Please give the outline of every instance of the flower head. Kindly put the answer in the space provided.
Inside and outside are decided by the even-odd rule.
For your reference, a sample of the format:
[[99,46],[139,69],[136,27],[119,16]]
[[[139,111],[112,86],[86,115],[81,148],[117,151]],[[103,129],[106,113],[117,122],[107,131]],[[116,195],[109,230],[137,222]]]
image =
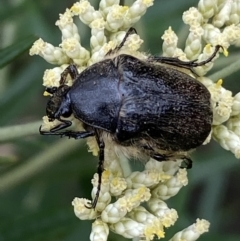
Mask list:
[[[106,137],[104,155],[104,170],[101,181],[101,188],[95,209],[88,209],[90,201],[82,198],[75,198],[72,203],[75,214],[80,220],[95,220],[92,225],[91,240],[107,240],[110,230],[127,238],[133,238],[140,237],[151,241],[156,235],[159,239],[164,237],[167,228],[175,224],[178,217],[177,210],[168,207],[165,201],[177,195],[181,188],[188,184],[187,173],[186,169],[181,169],[180,166],[183,160],[179,159],[166,162],[160,162],[150,159],[142,172],[134,172],[125,176],[120,164],[118,152],[112,145],[110,140]],[[58,87],[61,74],[70,63],[76,63],[79,73],[91,65],[104,59],[107,53],[116,48],[126,35],[126,31],[144,15],[148,7],[153,6],[153,0],[137,0],[130,6],[120,6],[118,0],[101,0],[99,4],[99,10],[95,10],[88,0],[81,0],[61,14],[56,24],[62,33],[62,41],[57,47],[45,42],[41,39],[37,40],[30,50],[30,55],[39,55],[51,64],[55,64],[60,66],[45,71],[43,78],[43,85],[47,87]],[[222,52],[226,53],[230,45],[239,45],[240,31],[240,18],[238,6],[231,1],[222,1],[200,0],[197,8],[193,7],[183,13],[183,22],[189,26],[189,34],[186,40],[186,45],[184,49],[178,47],[178,37],[170,26],[163,34],[163,56],[176,57],[183,61],[189,61],[197,59],[202,62],[210,57],[214,51],[217,44],[222,46]],[[224,148],[234,153],[236,157],[240,159],[240,93],[234,96],[222,86],[223,81],[214,82],[209,78],[205,76],[212,66],[219,53],[213,61],[194,70],[197,75],[197,79],[207,87],[211,95],[211,103],[213,111],[212,136]],[[171,240],[183,240],[187,241],[194,240],[209,229],[209,222],[197,219],[196,223],[174,235]],[[120,51],[145,60],[147,55],[139,51],[142,41],[138,34],[131,34],[125,42]],[[73,20],[76,15],[79,19],[91,29],[90,50],[82,46],[79,30]],[[93,155],[98,155],[99,149],[96,139],[88,136],[87,143]],[[59,124],[58,119],[51,122],[44,116],[42,129],[50,129]],[[92,199],[98,194],[99,175],[95,174],[93,180]],[[84,130],[82,123],[71,116],[71,120],[78,131]],[[65,84],[72,86],[72,78],[67,78]],[[211,139],[211,133],[205,142],[206,143]]]

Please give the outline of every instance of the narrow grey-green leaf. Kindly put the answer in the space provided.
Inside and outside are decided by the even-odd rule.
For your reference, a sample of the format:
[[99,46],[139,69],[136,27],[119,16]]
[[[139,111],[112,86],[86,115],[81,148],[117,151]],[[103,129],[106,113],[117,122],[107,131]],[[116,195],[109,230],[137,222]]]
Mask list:
[[0,50],[0,68],[4,67],[6,65],[15,59],[23,53],[30,48],[33,43],[37,38],[36,36],[31,35],[29,36],[24,38],[9,46],[5,48]]

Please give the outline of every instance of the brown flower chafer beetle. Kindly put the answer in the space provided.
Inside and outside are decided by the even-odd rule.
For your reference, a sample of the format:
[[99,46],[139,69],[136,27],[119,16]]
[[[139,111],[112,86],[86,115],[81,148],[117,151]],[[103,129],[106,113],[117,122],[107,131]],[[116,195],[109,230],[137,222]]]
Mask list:
[[[176,158],[182,158],[186,160],[187,167],[191,169],[191,161],[187,154],[187,152],[201,145],[205,140],[211,131],[212,113],[210,102],[210,94],[206,87],[194,78],[180,71],[177,67],[189,69],[204,65],[212,60],[216,55],[221,46],[216,46],[215,50],[211,57],[205,61],[197,63],[196,60],[187,62],[182,61],[177,58],[163,57],[150,57],[144,60],[125,54],[118,54],[130,34],[135,33],[135,29],[130,28],[120,45],[106,55],[106,59],[92,65],[79,74],[75,65],[69,65],[62,74],[59,87],[45,88],[52,95],[47,104],[46,110],[49,121],[58,120],[62,123],[48,131],[39,130],[42,135],[56,135],[65,136],[77,139],[95,136],[99,149],[99,163],[98,167],[99,181],[97,194],[90,207],[95,208],[100,191],[104,157],[104,138],[109,137],[115,145],[120,147],[130,157],[139,152],[138,158],[151,157],[158,161],[164,161]],[[72,114],[82,122],[85,131],[78,132],[61,130],[71,126],[71,121],[62,119],[62,117],[68,117]],[[73,85],[69,86],[65,84],[68,73],[73,80]]]

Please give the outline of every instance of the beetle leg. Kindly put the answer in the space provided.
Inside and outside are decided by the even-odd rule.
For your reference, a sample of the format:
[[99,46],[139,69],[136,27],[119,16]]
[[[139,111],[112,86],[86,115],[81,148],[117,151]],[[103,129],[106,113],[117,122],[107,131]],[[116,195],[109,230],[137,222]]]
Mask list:
[[39,128],[39,130],[40,134],[45,135],[61,135],[56,132],[62,129],[64,129],[70,126],[71,126],[72,122],[71,121],[59,119],[62,123],[56,126],[51,129],[49,130],[51,131],[43,131],[41,130],[42,124]]
[[177,58],[171,57],[156,56],[150,57],[148,59],[149,61],[153,61],[157,62],[174,66],[187,69],[194,73],[195,74],[192,68],[202,66],[210,62],[211,62],[218,52],[221,47],[222,49],[224,48],[220,45],[216,45],[213,54],[207,59],[203,61],[199,62],[197,62],[197,59],[190,61],[183,61]]
[[48,131],[42,131],[41,128],[43,126],[40,126],[39,130],[40,134],[45,135],[60,135],[61,137],[65,136],[71,138],[78,139],[82,139],[90,136],[94,136],[95,134],[95,132],[91,131],[80,131],[82,132],[70,131],[58,132],[58,131],[66,128],[72,125],[72,123],[71,121],[59,119],[62,123],[55,127],[54,127]]
[[95,134],[94,132],[83,131],[81,132],[68,131],[60,133],[61,137],[65,136],[71,138],[78,139],[82,139],[92,136],[96,135]]
[[106,56],[117,53],[124,45],[126,41],[129,36],[129,35],[134,34],[138,33],[137,32],[135,28],[131,27],[126,33],[126,34],[123,39],[121,43],[114,49],[109,50],[106,55]]
[[[162,161],[166,161],[171,160],[172,156],[173,157],[172,155],[158,154],[154,154],[150,157],[156,160],[161,162]],[[177,158],[182,158],[183,160],[182,165],[179,167],[182,168],[191,169],[192,167],[192,161],[189,157],[185,156],[181,156]]]
[[71,64],[61,73],[60,85],[64,85],[66,81],[67,75],[70,74],[70,75],[73,80],[77,78],[76,77],[79,75],[76,65],[72,64]]
[[104,151],[105,145],[102,139],[96,129],[94,129],[95,131],[96,140],[98,144],[99,148],[99,159],[97,171],[98,175],[98,183],[96,195],[94,199],[90,204],[91,205],[85,207],[89,208],[91,208],[95,209],[100,194],[102,179],[102,174],[104,170]]
[[185,156],[183,158],[183,165],[180,166],[180,168],[182,168],[191,169],[192,167],[192,161],[189,157]]
[[52,132],[56,132],[63,129],[67,128],[72,125],[72,122],[71,121],[59,119],[62,123],[54,127],[49,131]]
[[[183,165],[180,166],[180,168],[182,168],[191,169],[192,167],[192,160],[188,157],[184,155],[179,155],[181,156],[174,157],[174,155],[165,154],[161,154],[153,152],[154,153],[150,154],[150,157],[156,160],[157,161],[161,162],[164,161],[172,160],[174,158],[179,158],[183,159]],[[154,150],[151,146],[147,145],[143,145],[142,148],[146,149],[144,150],[154,151]]]
[[41,129],[41,125],[39,129],[40,134],[45,135],[57,135],[63,137],[65,136],[71,138],[78,139],[82,139],[92,136],[96,135],[94,134],[96,133],[86,131],[78,132],[71,131],[59,132],[52,132],[51,130],[49,131],[42,131]]

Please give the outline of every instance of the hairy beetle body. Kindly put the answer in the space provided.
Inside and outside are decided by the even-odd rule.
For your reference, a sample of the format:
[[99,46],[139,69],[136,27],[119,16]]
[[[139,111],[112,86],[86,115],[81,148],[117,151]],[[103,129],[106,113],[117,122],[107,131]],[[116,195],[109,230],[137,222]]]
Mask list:
[[[121,44],[114,50],[107,53],[107,58],[85,69],[82,73],[78,74],[76,66],[70,64],[62,74],[59,87],[45,88],[52,96],[47,105],[46,111],[49,121],[58,120],[62,123],[47,131],[42,131],[40,126],[40,133],[44,135],[58,135],[71,137],[77,139],[95,136],[99,149],[99,164],[98,168],[99,180],[99,187],[91,207],[96,206],[101,184],[101,177],[103,170],[105,140],[112,142],[115,146],[116,151],[121,151],[129,157],[145,158],[151,157],[159,161],[164,161],[176,158],[183,158],[189,162],[187,168],[191,168],[191,160],[187,157],[187,152],[201,145],[205,140],[211,131],[212,115],[209,92],[205,86],[185,73],[179,71],[175,67],[190,69],[210,62],[216,55],[221,46],[216,46],[215,51],[210,58],[199,63],[195,61],[184,62],[176,58],[158,57],[150,57],[142,60],[130,55],[118,53],[129,35],[136,31],[131,28],[127,33]],[[82,122],[85,131],[59,131],[70,126],[72,122],[62,118],[72,114]],[[65,83],[68,73],[73,80],[73,86],[67,86]],[[111,57],[112,52],[119,54]]]
[[211,129],[212,115],[210,104],[210,93],[201,83],[188,75],[177,70],[155,63],[147,63],[129,55],[120,55],[112,59],[107,59],[93,65],[81,73],[75,80],[67,95],[71,103],[71,108],[75,117],[91,127],[106,131],[112,134],[113,140],[125,146],[130,145],[136,145],[144,150],[143,143],[151,141],[155,142],[154,149],[169,151],[188,151],[202,144],[207,137]]

